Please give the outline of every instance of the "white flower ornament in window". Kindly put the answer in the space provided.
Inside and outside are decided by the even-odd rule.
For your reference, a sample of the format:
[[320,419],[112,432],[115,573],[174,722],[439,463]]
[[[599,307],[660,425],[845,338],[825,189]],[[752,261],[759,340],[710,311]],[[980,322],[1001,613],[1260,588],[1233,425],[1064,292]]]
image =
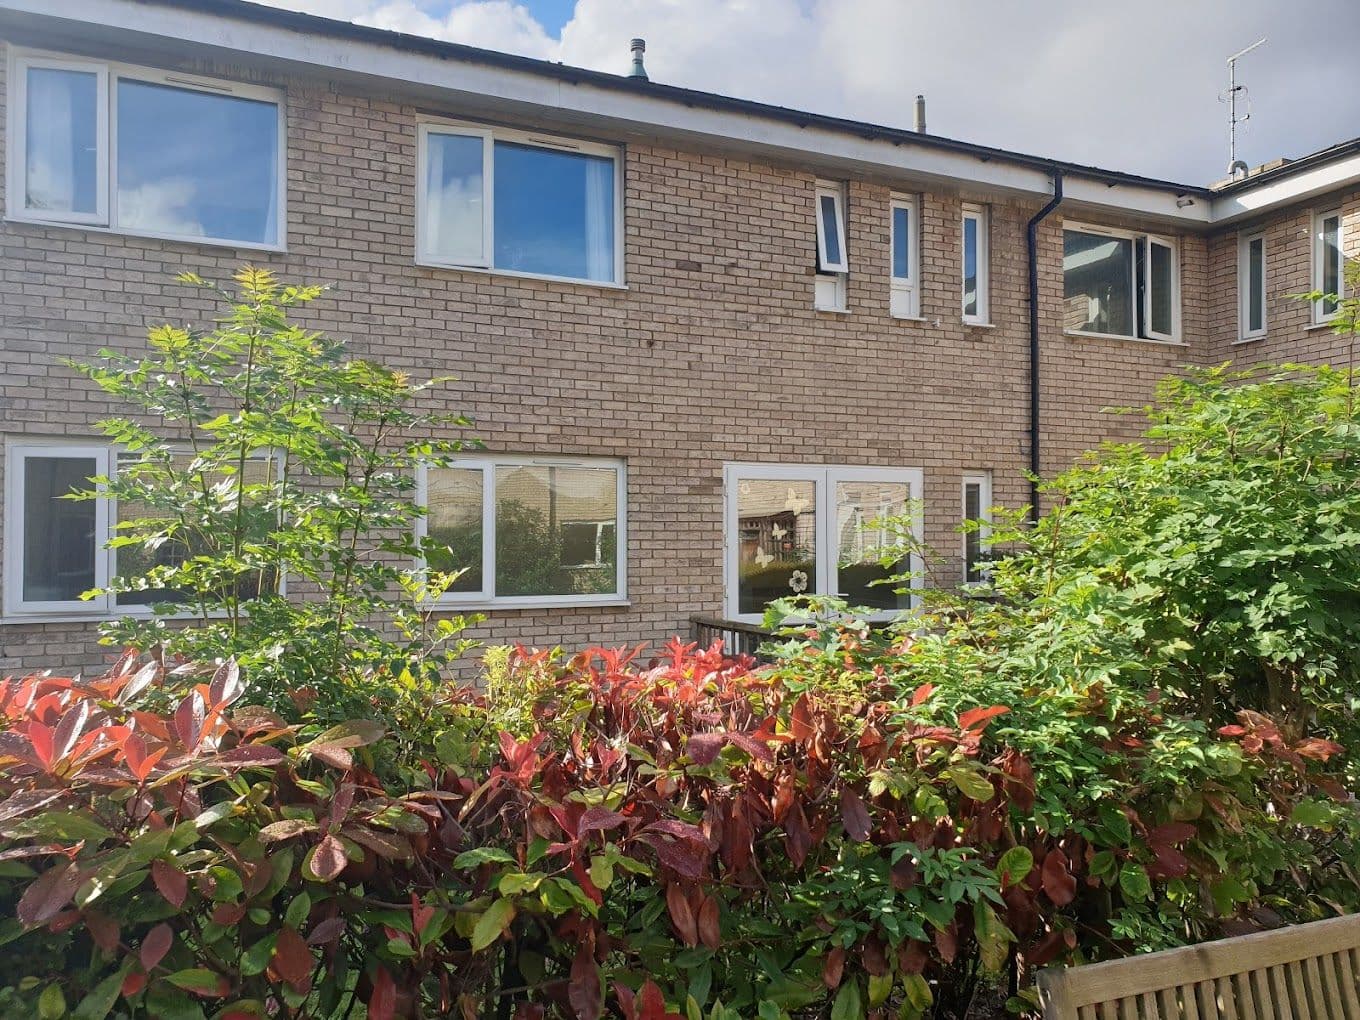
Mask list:
[[790,576],[789,585],[795,594],[801,594],[807,591],[809,580],[807,573],[802,570],[794,570]]

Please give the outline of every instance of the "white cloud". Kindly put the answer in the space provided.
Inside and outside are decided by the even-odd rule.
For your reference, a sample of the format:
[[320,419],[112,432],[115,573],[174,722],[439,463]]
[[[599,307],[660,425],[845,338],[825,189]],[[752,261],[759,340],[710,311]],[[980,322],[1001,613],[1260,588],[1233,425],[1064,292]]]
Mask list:
[[910,124],[913,96],[926,93],[930,131],[965,140],[1190,182],[1206,182],[1221,176],[1226,166],[1226,111],[1216,96],[1226,85],[1225,57],[1265,34],[1271,42],[1242,61],[1240,76],[1253,90],[1253,119],[1239,134],[1239,154],[1253,163],[1309,151],[1341,139],[1360,121],[1360,96],[1348,47],[1326,41],[1353,38],[1360,27],[1360,4],[1352,0],[1299,0],[1285,8],[1273,0],[1143,0],[1139,4],[1070,0],[1031,4],[1002,0],[577,0],[573,16],[555,39],[533,16],[530,4],[505,0],[266,0],[275,4],[408,32],[619,73],[628,68],[628,39],[640,35],[648,40],[647,66],[653,80],[901,127]]

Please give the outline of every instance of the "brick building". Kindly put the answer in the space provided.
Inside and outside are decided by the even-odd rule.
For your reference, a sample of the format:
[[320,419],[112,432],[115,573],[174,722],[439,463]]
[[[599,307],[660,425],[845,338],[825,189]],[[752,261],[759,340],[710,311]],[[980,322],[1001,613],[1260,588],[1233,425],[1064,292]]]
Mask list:
[[[923,538],[943,555],[937,581],[964,581],[967,553],[957,526],[967,510],[1029,502],[1028,468],[1051,476],[1082,450],[1137,427],[1101,409],[1146,401],[1156,380],[1186,364],[1349,358],[1326,323],[1332,306],[1291,301],[1286,294],[1334,285],[1343,256],[1360,250],[1360,142],[1351,142],[1214,187],[1176,184],[401,35],[225,0],[0,0],[6,184],[0,236],[0,401],[5,429],[0,668],[88,666],[105,654],[92,643],[96,622],[122,609],[76,597],[110,571],[108,509],[56,499],[85,476],[117,465],[91,424],[114,409],[58,360],[91,358],[101,346],[140,350],[150,323],[208,316],[211,307],[170,280],[186,268],[220,281],[246,261],[333,290],[308,310],[307,324],[351,341],[358,352],[422,376],[456,374],[445,406],[472,415],[488,453],[421,479],[430,527],[474,563],[449,606],[487,611],[483,637],[541,643],[660,641],[697,613],[746,618],[783,590],[843,592],[890,607],[866,562],[880,538],[861,524],[919,498]],[[528,572],[508,549],[531,549],[553,569]]]

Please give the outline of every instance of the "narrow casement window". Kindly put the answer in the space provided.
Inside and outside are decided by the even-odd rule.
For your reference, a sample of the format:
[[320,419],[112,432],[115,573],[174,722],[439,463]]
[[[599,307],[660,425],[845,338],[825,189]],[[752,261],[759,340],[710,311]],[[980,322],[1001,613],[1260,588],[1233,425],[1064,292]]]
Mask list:
[[1265,239],[1262,233],[1241,238],[1239,256],[1239,335],[1242,340],[1256,339],[1266,334],[1265,299],[1266,288],[1265,275]]
[[20,56],[14,61],[19,115],[13,119],[16,162],[11,170],[10,208],[21,218],[43,222],[81,223],[140,235],[274,248],[282,245],[284,190],[282,103],[276,90],[127,66]]
[[844,196],[843,188],[837,186],[819,185],[816,192],[816,225],[818,269],[823,272],[849,272],[844,240],[845,235]]
[[962,215],[962,314],[965,322],[986,325],[989,321],[989,255],[988,218],[986,208],[965,204]]
[[1341,215],[1339,209],[1316,215],[1314,221],[1313,289],[1324,295],[1314,302],[1314,320],[1319,323],[1328,321],[1336,316],[1339,309],[1338,299],[1343,289],[1343,262],[1341,236]]
[[890,312],[896,318],[914,318],[919,316],[918,256],[919,248],[917,221],[917,202],[915,198],[895,197],[890,202]]
[[972,522],[963,532],[963,579],[965,584],[976,584],[986,579],[986,548],[990,530],[992,501],[991,486],[991,476],[989,472],[975,472],[964,475],[962,491],[962,513],[964,522]]
[[418,479],[426,513],[418,533],[424,552],[423,565],[432,570],[458,575],[443,598],[443,602],[518,605],[591,604],[625,598],[624,527],[624,465],[619,461],[495,457],[462,459],[447,467],[423,466]]
[[618,151],[610,147],[541,137],[517,132],[458,126],[424,125],[420,129],[418,191],[418,257],[421,262],[436,265],[486,268],[541,277],[609,283],[619,282]]
[[1178,250],[1172,240],[1097,227],[1068,226],[1064,229],[1063,242],[1064,302],[1063,309],[1064,329],[1070,332],[1111,337],[1175,342],[1180,336],[1180,299]]
[[725,612],[735,619],[758,620],[773,600],[800,595],[837,595],[882,617],[911,606],[910,590],[897,591],[902,585],[881,582],[906,573],[912,564],[895,525],[889,522],[909,520],[920,497],[921,474],[913,469],[732,464],[725,469],[725,515],[727,595]]
[[82,601],[82,593],[106,585],[108,576],[104,547],[109,533],[107,500],[73,500],[71,494],[94,489],[93,479],[106,474],[110,462],[106,448],[31,445],[8,447],[6,467],[7,480],[4,614],[90,614],[104,611],[104,601]]

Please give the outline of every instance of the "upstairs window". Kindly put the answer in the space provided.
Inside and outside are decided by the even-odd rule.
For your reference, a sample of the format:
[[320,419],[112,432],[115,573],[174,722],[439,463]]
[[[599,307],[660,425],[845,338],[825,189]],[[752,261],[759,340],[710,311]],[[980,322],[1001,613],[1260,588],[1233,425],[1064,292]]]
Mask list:
[[35,222],[77,224],[148,236],[269,248],[281,247],[284,192],[281,96],[276,90],[127,66],[24,55],[16,58],[11,122],[15,147],[10,167],[8,208],[14,218]]
[[1068,332],[1120,338],[1177,341],[1180,327],[1179,264],[1175,244],[1166,238],[1086,226],[1067,226],[1064,231],[1064,327]]
[[962,213],[962,315],[965,323],[989,325],[989,234],[987,210],[981,206],[965,204]]
[[1239,248],[1239,336],[1241,340],[1258,339],[1266,334],[1266,280],[1264,234],[1257,234],[1241,237]]
[[814,308],[826,311],[845,311],[847,306],[847,289],[848,261],[845,230],[845,187],[841,184],[819,180],[816,187],[814,213],[816,245],[816,277],[814,285]]
[[619,237],[618,149],[612,147],[524,133],[468,126],[422,125],[419,135],[418,209],[417,238],[419,261],[431,265],[479,268],[564,280],[617,283],[622,276]]
[[1313,272],[1313,290],[1321,292],[1324,296],[1315,301],[1313,314],[1315,323],[1328,322],[1336,316],[1339,310],[1339,304],[1336,298],[1340,296],[1344,285],[1340,209],[1317,214],[1314,219]]
[[919,232],[917,222],[918,201],[911,197],[893,197],[890,202],[890,315],[900,318],[915,318],[920,316],[919,295]]

